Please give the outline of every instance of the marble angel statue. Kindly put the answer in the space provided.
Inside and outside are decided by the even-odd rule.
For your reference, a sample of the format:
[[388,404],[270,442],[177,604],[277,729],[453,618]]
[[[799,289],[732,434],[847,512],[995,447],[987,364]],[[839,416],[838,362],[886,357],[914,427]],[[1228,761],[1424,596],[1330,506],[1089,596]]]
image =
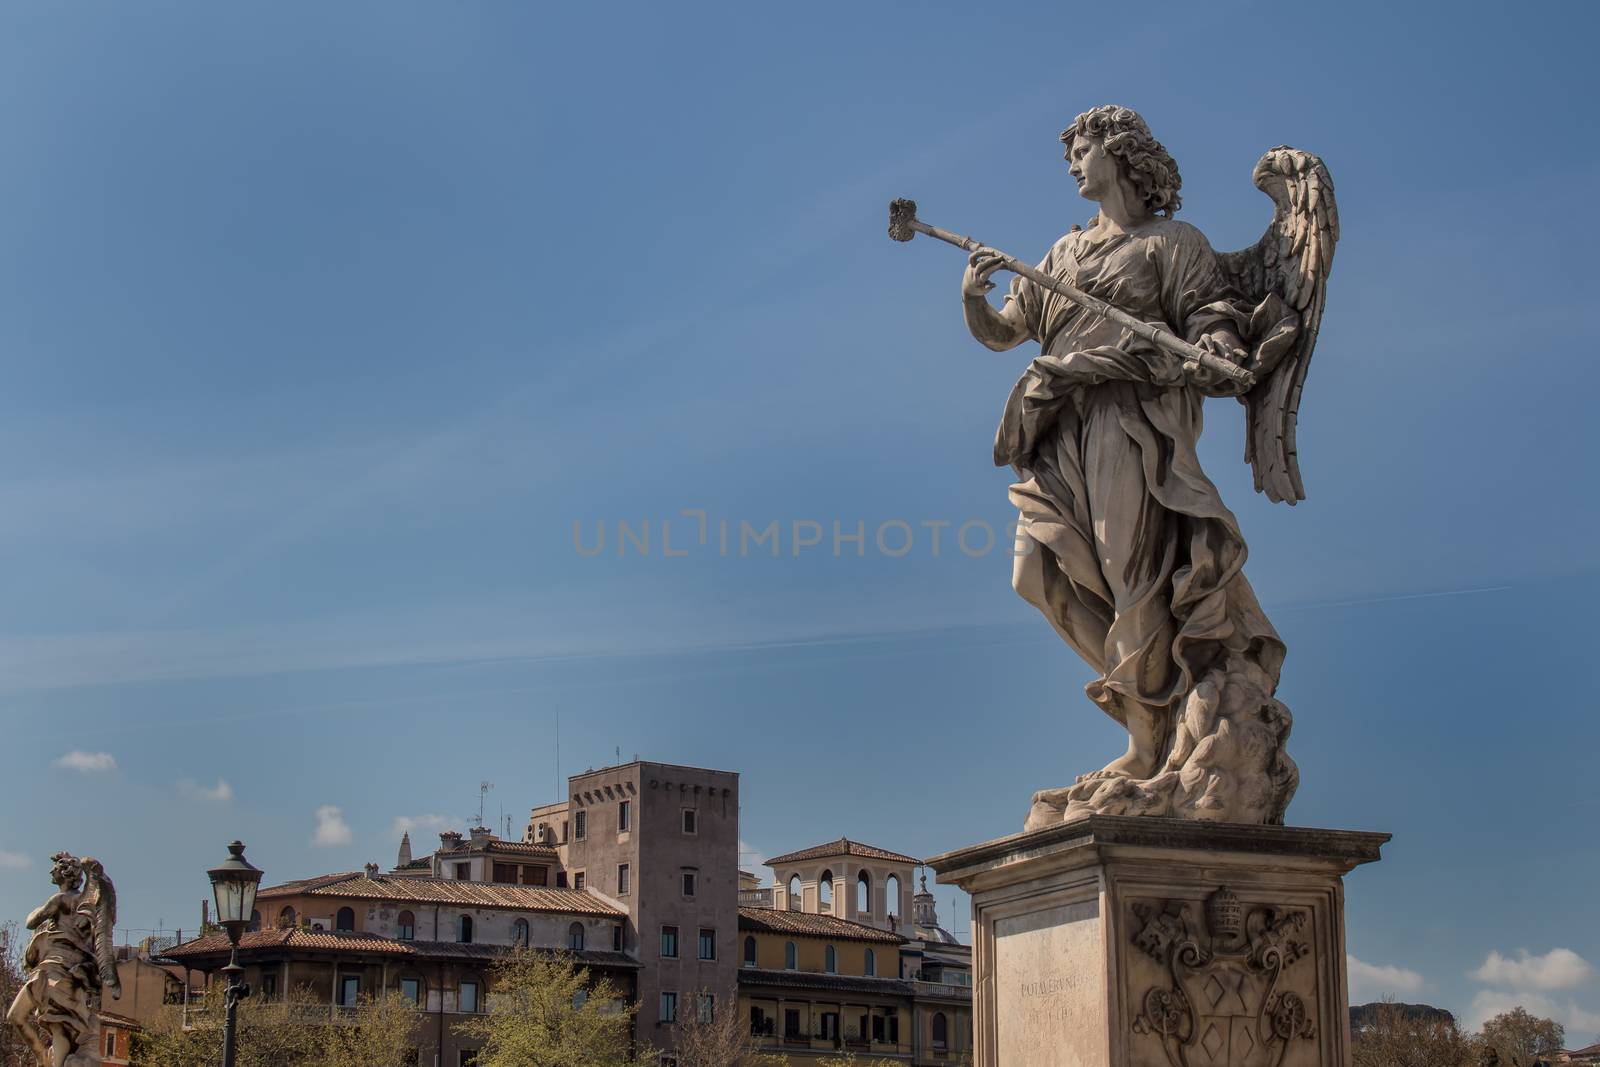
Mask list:
[[[1275,695],[1285,650],[1243,572],[1247,548],[1237,520],[1201,468],[1196,451],[1205,397],[1236,395],[1246,408],[1248,460],[1259,492],[1291,504],[1304,497],[1295,441],[1298,404],[1318,332],[1338,226],[1332,182],[1320,158],[1288,147],[1270,149],[1255,166],[1254,183],[1275,202],[1273,218],[1260,242],[1239,252],[1217,254],[1198,229],[1173,217],[1181,205],[1179,167],[1136,111],[1108,105],[1081,114],[1061,136],[1078,193],[1100,207],[1093,219],[1061,237],[1035,269],[967,238],[955,241],[972,251],[961,283],[966,326],[978,341],[998,352],[1035,340],[1040,348],[1006,402],[995,444],[995,462],[1016,470],[1009,497],[1020,511],[1013,586],[1097,674],[1086,690],[1090,700],[1128,730],[1127,752],[1071,786],[1037,792],[1026,823],[1030,830],[1089,812],[1280,824],[1299,779],[1286,749],[1292,716]],[[1001,267],[1017,272],[999,309],[986,298]]]
[[114,953],[115,889],[100,863],[92,858],[79,859],[65,852],[53,856],[52,879],[58,890],[27,917],[26,926],[33,934],[22,960],[28,975],[6,1015],[6,1022],[17,1028],[37,1059],[38,1067],[100,1067],[99,1015],[104,990],[120,998],[120,986]]

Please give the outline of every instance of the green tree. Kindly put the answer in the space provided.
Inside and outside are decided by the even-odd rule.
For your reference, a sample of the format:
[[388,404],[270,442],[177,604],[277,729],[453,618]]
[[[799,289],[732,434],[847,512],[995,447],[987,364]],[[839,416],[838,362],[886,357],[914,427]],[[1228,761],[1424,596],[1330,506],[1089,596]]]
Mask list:
[[587,970],[577,966],[567,957],[523,948],[501,958],[494,966],[487,1015],[459,1025],[456,1032],[485,1042],[476,1060],[480,1067],[653,1067],[657,1060],[654,1050],[634,1046],[631,1033],[634,1008],[609,978],[592,978]]
[[1482,1040],[1498,1057],[1503,1067],[1531,1067],[1538,1059],[1550,1057],[1562,1049],[1565,1036],[1564,1027],[1555,1021],[1533,1015],[1520,1006],[1500,1014],[1485,1023],[1482,1032]]
[[[250,997],[240,1003],[238,1023],[238,1067],[409,1067],[416,1023],[415,1008],[397,993],[375,1000],[365,997],[355,1008],[332,1013],[327,1002],[301,987],[270,1003]],[[181,1004],[165,1008],[155,1022],[134,1037],[132,1062],[140,1067],[215,1067],[222,1044],[223,1000],[221,983],[216,983],[200,1005],[191,1006],[186,1020]]]

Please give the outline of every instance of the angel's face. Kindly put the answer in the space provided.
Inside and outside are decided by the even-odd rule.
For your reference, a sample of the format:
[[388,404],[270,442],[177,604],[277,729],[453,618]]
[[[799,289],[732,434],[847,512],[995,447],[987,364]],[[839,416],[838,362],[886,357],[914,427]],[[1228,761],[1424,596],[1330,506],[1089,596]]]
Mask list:
[[1092,201],[1101,201],[1113,192],[1120,177],[1119,166],[1114,156],[1107,152],[1099,139],[1090,137],[1075,137],[1069,146],[1066,155],[1070,173],[1076,182],[1081,196]]

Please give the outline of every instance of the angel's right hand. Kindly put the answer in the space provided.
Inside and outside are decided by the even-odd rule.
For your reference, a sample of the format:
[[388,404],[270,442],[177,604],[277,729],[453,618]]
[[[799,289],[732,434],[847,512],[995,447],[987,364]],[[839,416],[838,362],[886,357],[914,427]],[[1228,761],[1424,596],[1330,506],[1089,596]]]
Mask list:
[[964,297],[979,298],[986,296],[996,285],[991,279],[992,274],[1003,267],[1006,256],[993,248],[983,247],[972,253],[968,261],[962,280],[962,292]]

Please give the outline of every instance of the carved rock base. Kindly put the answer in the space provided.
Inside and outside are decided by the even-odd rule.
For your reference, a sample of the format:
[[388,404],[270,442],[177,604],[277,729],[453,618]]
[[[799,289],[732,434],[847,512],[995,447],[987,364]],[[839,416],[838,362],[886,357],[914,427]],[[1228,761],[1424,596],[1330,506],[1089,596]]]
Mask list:
[[1096,815],[949,853],[929,860],[941,883],[957,885],[973,897],[976,1067],[1350,1067],[1342,876],[1360,864],[1376,861],[1387,834]]

